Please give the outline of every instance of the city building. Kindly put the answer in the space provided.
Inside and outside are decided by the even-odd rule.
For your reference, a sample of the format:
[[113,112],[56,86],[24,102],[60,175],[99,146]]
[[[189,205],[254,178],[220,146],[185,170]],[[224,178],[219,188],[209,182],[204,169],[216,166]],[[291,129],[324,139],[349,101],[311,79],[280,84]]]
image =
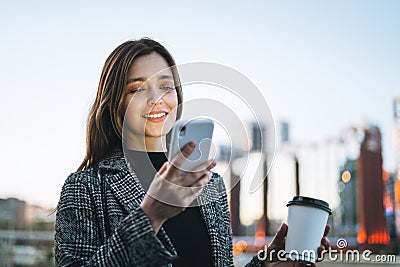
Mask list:
[[[224,179],[228,189],[228,196],[231,215],[231,222],[233,235],[252,235],[258,232],[265,234],[268,228],[267,207],[267,183],[265,178],[267,171],[267,160],[272,161],[273,149],[274,145],[270,140],[276,139],[267,137],[268,133],[275,133],[273,129],[266,129],[265,125],[260,124],[256,122],[249,122],[246,126],[249,133],[249,150],[244,150],[238,147],[224,146],[219,146],[218,159],[219,162],[228,164]],[[287,139],[288,133],[285,134]]]
[[359,229],[357,237],[358,244],[388,244],[390,238],[386,228],[386,219],[383,202],[384,188],[382,174],[382,157],[381,134],[379,129],[374,126],[369,126],[364,129],[364,137],[360,147],[360,154],[357,160],[357,199],[358,219]]
[[397,236],[400,236],[400,96],[396,96],[393,100],[393,107],[394,129],[394,147],[396,164],[394,181],[395,185],[395,192],[398,192],[395,197],[395,209],[394,207],[395,215],[395,221],[397,232]]
[[5,199],[0,199],[0,229],[11,230],[32,230],[32,226],[34,228],[35,224],[46,224],[48,225],[46,229],[51,229],[53,224],[55,220],[55,213],[50,209],[34,205],[29,204],[24,201],[14,198],[9,198]]
[[[234,235],[268,235],[274,233],[287,216],[286,204],[296,195],[300,195],[322,199],[329,203],[333,213],[329,221],[332,225],[331,234],[338,236],[357,237],[360,243],[385,244],[389,241],[389,232],[385,222],[391,222],[385,218],[390,215],[390,207],[384,204],[384,192],[391,192],[391,200],[400,201],[400,186],[395,181],[383,181],[380,133],[377,127],[368,125],[354,126],[344,129],[337,137],[311,144],[297,144],[290,141],[289,134],[289,125],[285,123],[277,123],[276,146],[273,164],[264,159],[272,156],[263,150],[261,144],[268,132],[265,127],[249,124],[251,151],[242,151],[232,156],[232,148],[221,150],[221,157],[228,161],[229,177],[225,177],[226,183],[230,184],[229,198],[230,202],[232,226]],[[268,173],[268,177],[255,193],[249,194],[249,182],[259,177],[264,178]],[[250,170],[245,173],[241,173],[245,162]],[[252,162],[260,161],[260,157],[264,165],[253,166]],[[242,153],[249,154],[250,161],[246,162]],[[396,207],[393,206],[392,215],[396,214]]]
[[56,213],[51,209],[42,207],[37,205],[26,205],[25,214],[25,219],[26,225],[28,228],[33,227],[34,224],[36,224],[40,223],[45,224],[47,223],[51,225],[55,220]]
[[394,128],[394,142],[396,166],[396,171],[395,178],[400,181],[400,96],[396,96],[393,100],[393,108]]
[[400,180],[396,179],[394,179],[394,183],[395,201],[395,222],[397,233],[398,238],[400,234]]
[[26,226],[25,214],[26,202],[22,201],[15,198],[9,198],[5,199],[0,199],[0,229],[19,230],[23,230]]
[[393,239],[397,238],[396,221],[396,211],[395,188],[395,175],[394,173],[390,173],[386,171],[383,171],[382,178],[383,178],[384,186],[384,201],[383,201],[385,212],[387,223],[387,228],[391,239]]
[[357,175],[356,160],[352,159],[347,159],[343,167],[340,172],[339,184],[340,208],[340,223],[336,227],[341,236],[348,236],[353,237],[357,236],[358,227],[357,216]]

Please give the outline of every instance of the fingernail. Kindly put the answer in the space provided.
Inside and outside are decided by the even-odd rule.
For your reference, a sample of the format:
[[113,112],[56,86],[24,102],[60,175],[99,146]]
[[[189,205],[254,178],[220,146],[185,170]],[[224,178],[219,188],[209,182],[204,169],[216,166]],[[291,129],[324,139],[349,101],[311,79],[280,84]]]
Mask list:
[[193,148],[195,147],[195,143],[192,141],[190,141],[189,144],[190,147]]

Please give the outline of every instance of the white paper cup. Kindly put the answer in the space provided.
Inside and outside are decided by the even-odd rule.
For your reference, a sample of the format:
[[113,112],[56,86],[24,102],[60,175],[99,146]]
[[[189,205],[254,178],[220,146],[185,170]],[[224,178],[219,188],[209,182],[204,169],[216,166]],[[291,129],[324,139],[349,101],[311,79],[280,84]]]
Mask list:
[[315,263],[318,257],[318,247],[320,246],[329,215],[332,213],[328,203],[324,201],[316,199],[300,196],[296,196],[287,204],[288,208],[288,231],[285,244],[286,257],[288,260],[305,262],[310,263]]

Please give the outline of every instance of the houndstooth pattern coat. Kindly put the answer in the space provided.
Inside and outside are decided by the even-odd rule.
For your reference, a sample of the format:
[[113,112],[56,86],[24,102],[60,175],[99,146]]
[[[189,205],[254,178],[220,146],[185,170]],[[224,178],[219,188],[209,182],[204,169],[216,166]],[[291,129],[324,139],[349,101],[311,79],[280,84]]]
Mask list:
[[[74,173],[68,177],[62,189],[57,211],[55,230],[55,260],[57,266],[170,266],[178,255],[169,238],[162,227],[156,236],[147,217],[139,206],[144,196],[145,192],[135,174],[129,167],[121,152],[101,161],[97,167]],[[215,173],[208,185],[204,188],[199,200],[202,204],[200,209],[209,233],[211,241],[213,266],[233,266],[231,229],[229,212],[226,193],[222,178]],[[261,262],[254,257],[249,266],[261,266]]]

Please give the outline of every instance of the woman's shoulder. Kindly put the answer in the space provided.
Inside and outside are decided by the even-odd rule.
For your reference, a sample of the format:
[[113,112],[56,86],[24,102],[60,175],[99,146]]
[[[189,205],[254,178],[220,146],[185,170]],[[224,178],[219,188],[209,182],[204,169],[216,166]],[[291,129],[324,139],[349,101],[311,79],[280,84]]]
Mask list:
[[106,157],[101,160],[96,164],[86,169],[74,172],[69,175],[64,183],[72,184],[76,183],[85,184],[89,184],[98,183],[100,178],[101,180],[105,173],[116,173],[128,170],[127,166],[126,161],[122,153],[115,153]]
[[74,172],[70,173],[65,181],[65,184],[84,184],[93,183],[95,179],[97,176],[96,172],[96,168],[92,167],[90,167],[90,168]]

